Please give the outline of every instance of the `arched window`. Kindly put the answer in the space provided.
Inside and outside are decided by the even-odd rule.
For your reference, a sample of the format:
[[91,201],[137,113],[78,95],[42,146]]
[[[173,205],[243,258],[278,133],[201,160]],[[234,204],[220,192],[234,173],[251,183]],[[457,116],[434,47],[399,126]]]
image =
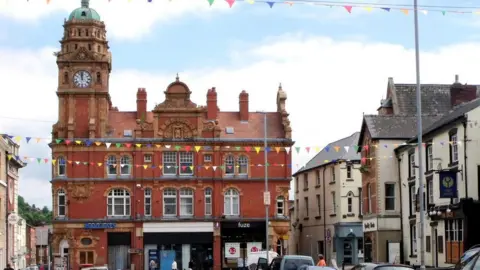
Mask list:
[[128,156],[123,156],[121,157],[120,166],[121,166],[120,171],[121,175],[130,175],[131,170],[130,157]]
[[285,216],[285,198],[282,196],[278,196],[276,202],[276,210],[277,216]]
[[235,161],[233,156],[232,155],[228,155],[225,159],[225,174],[228,175],[234,175],[235,171]]
[[147,216],[151,216],[152,214],[152,190],[149,188],[148,188],[144,190],[144,215]]
[[353,196],[354,198],[353,192],[349,191],[351,192],[348,192],[347,197],[347,213],[353,213]]
[[211,216],[212,214],[212,189],[210,188],[206,188],[204,192],[205,198],[205,216]]
[[117,160],[115,156],[111,155],[112,156],[108,156],[107,161],[107,175],[111,175],[109,176],[115,175],[116,177],[117,173]]
[[57,158],[57,176],[66,176],[66,161],[64,157],[61,157]]
[[238,174],[243,175],[249,174],[248,173],[248,159],[247,157],[242,155],[242,156],[239,157],[238,162]]
[[239,214],[240,206],[239,197],[239,193],[236,189],[230,188],[224,194],[224,215],[231,216],[238,216]]
[[372,196],[371,191],[371,185],[369,182],[367,185],[367,213],[372,213],[371,194]]
[[57,192],[57,216],[60,217],[64,217],[66,214],[66,194],[64,190],[63,189],[59,189]]
[[193,208],[194,194],[192,189],[186,188],[182,188],[180,191],[180,216],[193,216]]
[[163,195],[163,215],[166,216],[176,216],[177,214],[177,191],[172,188],[168,188],[164,190]]
[[130,216],[130,195],[128,191],[124,189],[113,189],[109,192],[107,200],[107,215],[110,216]]
[[[68,72],[64,72],[63,83],[66,84],[69,82],[69,77]],[[67,46],[67,53],[68,51],[68,44]]]

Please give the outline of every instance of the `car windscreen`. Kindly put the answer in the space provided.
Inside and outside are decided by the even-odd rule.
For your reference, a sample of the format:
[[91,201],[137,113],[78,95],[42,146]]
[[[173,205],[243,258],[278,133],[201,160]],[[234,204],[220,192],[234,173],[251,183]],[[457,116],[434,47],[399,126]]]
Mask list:
[[380,266],[373,269],[377,270],[413,270],[413,268],[404,266],[387,265],[385,266]]
[[459,262],[457,262],[454,268],[455,269],[462,269],[471,259],[475,258],[475,256],[480,250],[480,248],[474,248],[476,249],[471,249],[465,252],[460,259]]
[[304,259],[299,259],[301,258],[296,259],[292,258],[293,259],[285,259],[284,266],[284,270],[298,270],[301,266],[305,265],[312,266],[313,264],[312,260]]

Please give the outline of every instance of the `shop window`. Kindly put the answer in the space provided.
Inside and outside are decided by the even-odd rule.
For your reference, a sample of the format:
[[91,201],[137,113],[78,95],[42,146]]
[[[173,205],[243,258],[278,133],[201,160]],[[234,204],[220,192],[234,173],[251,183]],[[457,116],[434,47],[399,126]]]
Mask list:
[[148,188],[144,190],[144,207],[145,207],[144,211],[144,215],[147,216],[151,216],[152,214],[152,190],[149,188]]
[[464,253],[463,246],[463,219],[452,219],[450,220],[445,220],[445,242],[446,252],[445,250],[446,258],[446,263],[455,263],[459,260],[459,256]]
[[107,175],[110,176],[116,176],[117,174],[117,160],[115,156],[111,155],[112,156],[108,156],[107,161]]
[[210,188],[206,188],[205,191],[205,215],[207,216],[211,216],[212,214],[212,189]]
[[94,264],[94,252],[92,251],[80,251],[79,253],[80,257],[79,255],[80,260],[80,264]]
[[122,156],[120,162],[120,174],[123,175],[130,175],[131,173],[131,160],[129,156]]
[[107,200],[107,215],[110,216],[114,217],[121,216],[130,216],[130,196],[129,192],[124,189],[113,189],[109,192]]
[[283,196],[279,196],[277,199],[276,203],[277,209],[277,216],[285,216],[285,200]]
[[66,161],[64,157],[61,157],[57,158],[57,176],[62,176],[62,177],[66,176]]
[[184,188],[180,190],[180,216],[193,216],[193,208],[194,194],[192,189],[186,188]]
[[163,215],[166,216],[176,216],[177,214],[177,191],[172,188],[168,188],[164,190],[163,195]]
[[235,163],[234,156],[230,155],[228,155],[225,159],[225,174],[228,175],[234,175],[235,171]]
[[64,190],[63,189],[59,189],[57,192],[57,203],[58,211],[57,213],[58,217],[64,217],[66,214],[66,194]]
[[238,190],[231,188],[224,193],[224,215],[231,216],[237,216],[239,215],[240,205],[239,199],[239,194]]

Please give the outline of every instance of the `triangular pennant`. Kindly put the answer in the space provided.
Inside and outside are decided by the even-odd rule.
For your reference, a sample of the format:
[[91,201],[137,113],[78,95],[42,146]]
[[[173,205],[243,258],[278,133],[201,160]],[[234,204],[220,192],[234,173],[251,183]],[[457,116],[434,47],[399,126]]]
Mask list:
[[265,2],[268,4],[270,8],[274,8],[273,7],[275,3],[276,2],[269,1]]
[[55,139],[55,143],[58,144],[62,142],[62,139]]
[[160,148],[162,146],[158,144],[155,145],[156,148]]
[[82,144],[82,141],[78,140],[76,140],[75,143],[79,145]]
[[207,171],[209,168],[209,166],[205,165],[204,167]]
[[408,15],[409,11],[410,10],[405,9],[401,9],[401,11],[403,14]]
[[12,155],[7,155],[8,160],[10,161],[13,157]]
[[138,148],[141,148],[142,146],[142,144],[136,144],[134,145]]
[[210,6],[212,6],[214,2],[214,0],[207,0]]
[[251,151],[251,147],[249,146],[245,146],[244,148],[246,152],[250,152]]
[[278,155],[278,153],[279,153],[281,148],[279,147],[275,147],[275,149]]
[[235,2],[235,0],[226,0],[226,1],[228,4],[231,9],[232,7]]
[[391,8],[381,8],[381,9],[386,11],[389,12],[390,12]]
[[185,149],[188,153],[191,149],[191,146],[185,146]]
[[356,153],[357,151],[358,153],[359,147],[358,145],[354,145],[353,147]]
[[80,161],[75,161],[75,164],[78,165],[80,164]]
[[300,147],[295,147],[295,149],[297,153],[297,155],[300,151]]
[[169,149],[171,148],[171,145],[165,145],[166,148]]
[[289,154],[291,149],[290,147],[285,147],[285,152],[286,150],[287,154]]
[[213,170],[216,171],[217,167],[218,166],[212,166]]
[[65,144],[68,145],[72,142],[69,140],[65,140]]
[[97,163],[97,164],[99,167],[102,166],[103,163]]
[[340,148],[339,146],[334,146],[335,151],[338,152],[339,152]]
[[130,148],[132,144],[131,143],[127,143],[124,145],[128,148]]
[[348,11],[346,12],[351,13],[352,9],[352,6],[344,6],[344,8]]
[[194,166],[189,166],[190,170],[192,170],[193,172]]
[[55,165],[56,163],[56,159],[52,159],[52,164]]
[[109,147],[110,149],[111,144],[112,143],[105,143],[105,144],[108,150]]
[[27,137],[25,138],[27,143],[29,143],[29,142],[31,139],[31,137]]
[[330,150],[330,146],[327,146],[324,148],[326,152],[329,152]]
[[98,146],[102,145],[102,142],[97,142],[99,141],[95,142],[95,145]]
[[201,146],[196,146],[194,147],[196,152],[199,152],[201,148]]
[[344,146],[345,151],[348,152],[349,152],[349,150],[350,146]]
[[117,143],[115,144],[117,148],[118,148],[122,147],[122,143]]
[[259,153],[261,149],[261,147],[254,147],[257,154],[259,154]]
[[148,165],[143,165],[144,169],[147,169],[148,167]]
[[85,140],[85,144],[88,148],[89,147],[92,145],[92,141],[90,140]]
[[310,151],[310,147],[307,147],[305,148],[307,153],[311,152]]
[[176,144],[175,148],[178,152],[181,148],[181,146],[177,145]]

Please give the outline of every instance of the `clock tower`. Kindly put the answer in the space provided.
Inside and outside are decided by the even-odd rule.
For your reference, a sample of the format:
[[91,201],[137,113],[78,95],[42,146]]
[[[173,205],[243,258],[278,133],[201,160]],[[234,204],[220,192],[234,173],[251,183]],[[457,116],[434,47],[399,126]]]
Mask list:
[[55,53],[58,70],[58,86],[57,95],[59,100],[58,121],[53,127],[53,138],[94,138],[105,137],[107,131],[108,115],[111,105],[109,90],[109,77],[111,70],[111,54],[106,36],[106,30],[104,22],[100,20],[99,14],[89,6],[89,0],[81,0],[81,7],[74,9],[64,23],[64,30],[63,37],[60,41],[61,49]]

